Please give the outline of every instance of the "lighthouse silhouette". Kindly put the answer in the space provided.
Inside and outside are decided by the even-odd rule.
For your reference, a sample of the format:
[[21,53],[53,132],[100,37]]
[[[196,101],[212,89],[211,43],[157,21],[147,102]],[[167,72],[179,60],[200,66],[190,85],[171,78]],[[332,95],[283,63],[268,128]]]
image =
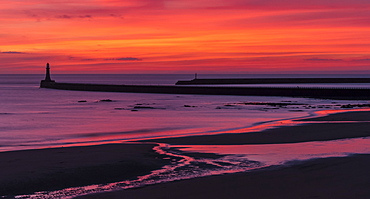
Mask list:
[[50,66],[48,62],[46,65],[46,75],[44,80],[41,80],[41,86],[42,88],[44,84],[47,83],[54,83],[55,81],[51,79],[50,74]]
[[52,81],[50,75],[50,67],[48,62],[46,65],[46,72],[45,81],[50,81],[48,82]]

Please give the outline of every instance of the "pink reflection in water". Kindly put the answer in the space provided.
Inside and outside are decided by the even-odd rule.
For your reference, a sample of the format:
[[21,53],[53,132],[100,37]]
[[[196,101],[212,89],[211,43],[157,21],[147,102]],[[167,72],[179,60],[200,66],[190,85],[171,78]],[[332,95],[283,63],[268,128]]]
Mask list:
[[342,113],[347,112],[357,112],[366,111],[370,111],[370,109],[368,108],[362,108],[364,109],[359,109],[347,110],[349,109],[341,110],[325,110],[315,111],[315,115],[316,114],[318,115],[314,117],[320,116],[318,117],[326,116],[330,114]]
[[285,163],[289,161],[298,160],[306,160],[314,158],[336,157],[341,156],[346,156],[350,154],[361,153],[370,153],[370,137],[365,138],[361,138],[337,140],[333,141],[296,143],[286,144],[277,144],[255,145],[173,145],[170,147],[186,147],[181,149],[183,151],[190,152],[211,153],[215,153],[225,155],[237,156],[240,158],[245,158],[249,160],[262,162],[269,165],[276,165]]
[[[161,124],[159,128],[147,128],[122,131],[88,133],[84,132],[79,134],[73,133],[67,137],[59,138],[55,138],[48,140],[48,143],[42,144],[36,144],[40,147],[56,147],[61,145],[66,146],[79,146],[100,144],[113,143],[120,143],[130,141],[144,141],[142,140],[150,141],[151,139],[172,138],[176,137],[197,136],[205,135],[228,134],[258,132],[269,129],[285,126],[292,126],[307,123],[354,123],[358,121],[301,121],[294,119],[284,119],[282,120],[277,120],[246,127],[235,127],[236,124],[227,122],[222,124],[223,128],[219,126],[205,127],[195,126],[197,127],[184,126],[169,127],[167,126],[163,128]],[[349,110],[323,110],[321,111],[316,111],[314,118],[318,116],[326,116],[330,114],[345,112]],[[196,118],[191,118],[194,120],[198,120],[198,122],[205,122],[201,116]],[[370,111],[370,109],[354,109],[350,112],[361,111]],[[300,117],[299,119],[309,118],[313,116],[309,116],[307,117]],[[225,117],[221,117],[216,120],[217,122]],[[259,121],[260,117],[252,121]],[[239,122],[240,123],[244,122],[242,118]],[[31,145],[36,145],[33,143],[28,143]],[[99,126],[99,122],[95,125]],[[157,121],[157,118],[152,120]],[[25,148],[27,145],[23,145]],[[3,149],[7,149],[4,146]]]

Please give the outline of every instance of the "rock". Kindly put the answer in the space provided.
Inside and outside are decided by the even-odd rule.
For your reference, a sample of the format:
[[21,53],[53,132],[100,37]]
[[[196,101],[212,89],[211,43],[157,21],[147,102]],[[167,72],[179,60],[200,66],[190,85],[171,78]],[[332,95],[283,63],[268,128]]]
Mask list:
[[109,99],[103,99],[98,101],[102,102],[113,102],[113,100]]
[[186,107],[196,107],[198,106],[185,105],[183,106]]
[[135,106],[134,109],[154,109],[154,107],[146,106]]

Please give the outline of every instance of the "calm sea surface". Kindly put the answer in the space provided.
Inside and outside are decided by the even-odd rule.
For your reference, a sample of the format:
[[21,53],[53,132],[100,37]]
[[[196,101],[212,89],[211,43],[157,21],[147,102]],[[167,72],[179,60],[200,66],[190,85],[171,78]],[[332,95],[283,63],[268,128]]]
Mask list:
[[[340,105],[351,104],[369,104],[366,100],[358,101],[317,99],[282,97],[236,96],[188,95],[153,94],[90,92],[56,90],[39,88],[39,83],[44,75],[0,75],[0,151],[7,151],[67,146],[90,145],[106,143],[118,143],[146,138],[152,138],[175,137],[224,133],[247,132],[254,128],[262,129],[276,126],[283,121],[317,115],[317,111],[328,110],[345,110]],[[218,160],[234,166],[224,166],[218,163],[219,168],[211,170],[203,168],[191,169],[185,169],[175,175],[168,170],[162,170],[145,177],[138,181],[96,186],[96,187],[79,188],[80,192],[71,189],[37,194],[31,197],[44,197],[54,198],[71,196],[87,193],[139,186],[148,184],[215,174],[242,171],[283,163],[292,160],[302,160],[320,157],[342,156],[352,153],[370,153],[369,144],[369,139],[348,139],[344,140],[325,142],[312,142],[296,144],[265,145],[211,146],[186,146],[185,151],[211,152],[223,154],[235,154],[226,156],[223,160]],[[194,75],[52,75],[52,79],[58,82],[120,84],[174,85],[177,80],[188,80],[193,79]],[[297,77],[297,75],[198,75],[199,78]],[[370,88],[369,84],[348,85],[344,84],[318,84],[310,86],[345,87],[366,87]],[[187,167],[195,162],[200,162],[216,165],[212,160],[189,160]],[[164,150],[171,147],[167,145],[162,145],[155,150],[162,153],[169,153]],[[300,77],[339,77],[327,75],[299,76]],[[271,103],[285,103],[288,105],[280,107],[272,106]],[[345,77],[368,77],[351,75]],[[289,125],[289,121],[284,124]]]

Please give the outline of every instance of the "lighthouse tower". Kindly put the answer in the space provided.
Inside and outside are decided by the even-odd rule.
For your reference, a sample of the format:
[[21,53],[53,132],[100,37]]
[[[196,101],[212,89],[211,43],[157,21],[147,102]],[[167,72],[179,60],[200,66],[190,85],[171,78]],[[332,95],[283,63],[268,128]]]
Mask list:
[[47,88],[49,86],[54,84],[56,82],[53,80],[51,80],[50,73],[50,67],[48,62],[46,65],[46,75],[44,80],[41,80],[40,85],[41,88]]
[[54,80],[51,80],[50,73],[50,67],[48,62],[46,65],[46,73],[45,80],[43,80],[47,82],[51,82]]

